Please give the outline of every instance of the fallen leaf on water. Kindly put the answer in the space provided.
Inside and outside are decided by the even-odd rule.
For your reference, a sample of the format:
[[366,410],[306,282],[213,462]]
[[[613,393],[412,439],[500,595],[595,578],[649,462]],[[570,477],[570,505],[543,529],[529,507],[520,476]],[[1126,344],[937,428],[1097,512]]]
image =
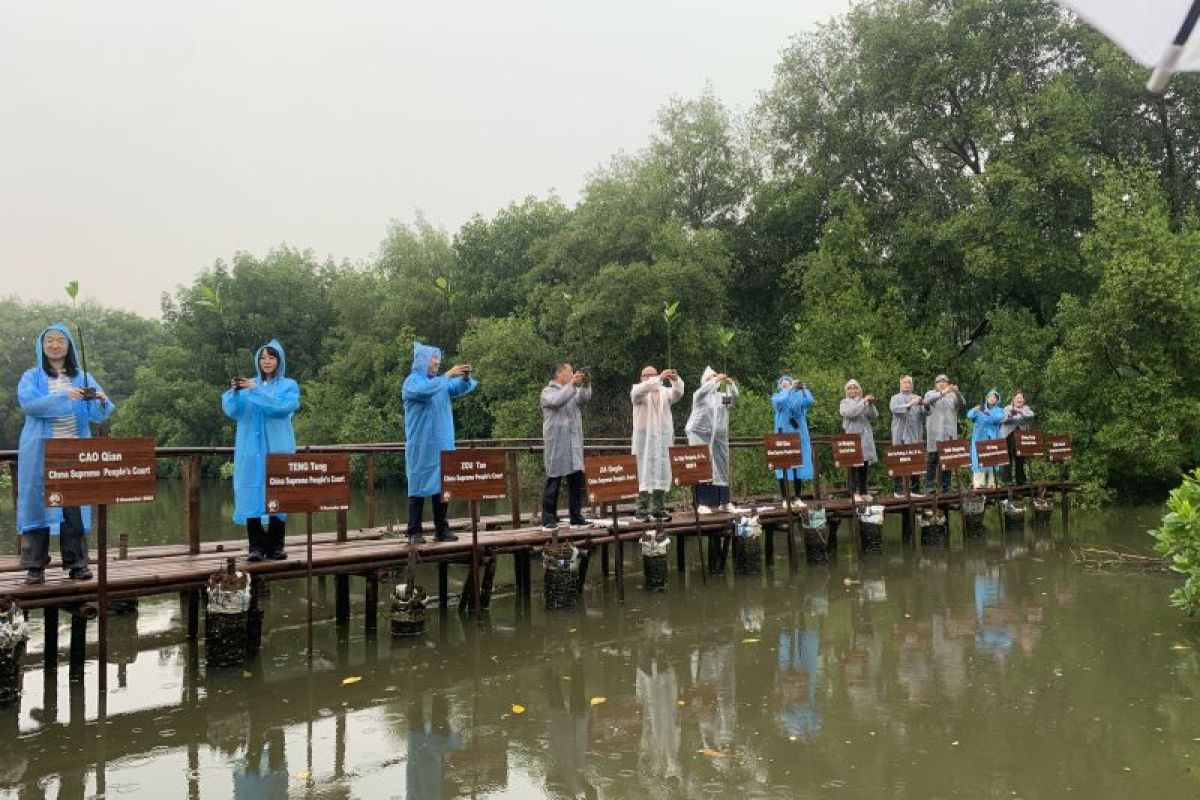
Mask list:
[[1191,649],[1190,646],[1182,643],[1178,643],[1172,646],[1172,650],[1187,650]]
[[605,703],[607,698],[602,696],[597,696],[591,698],[589,702],[591,706],[599,705]]
[[512,713],[519,715],[525,713],[525,707],[520,704],[512,704],[511,709]]
[[300,771],[295,774],[295,777],[300,780],[308,781],[311,777],[311,772],[307,771]]
[[757,643],[761,640],[758,638],[750,637],[752,638],[746,638],[741,641],[745,644]]
[[351,685],[359,682],[362,680],[361,676],[353,676],[342,679],[342,685]]
[[695,751],[699,754],[712,758],[725,758],[726,754],[718,750],[706,747],[705,747]]

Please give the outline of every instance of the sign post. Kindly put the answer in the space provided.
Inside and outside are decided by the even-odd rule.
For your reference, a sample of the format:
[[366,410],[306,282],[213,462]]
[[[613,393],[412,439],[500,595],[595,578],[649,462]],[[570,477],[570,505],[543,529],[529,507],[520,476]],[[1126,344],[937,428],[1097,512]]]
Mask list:
[[[704,569],[704,554],[702,542],[702,529],[699,517],[698,484],[711,482],[713,476],[710,450],[706,445],[669,447],[669,458],[674,486],[692,486],[693,513],[697,538],[697,547],[701,562],[702,582],[706,583],[706,569]],[[677,552],[677,565],[680,572],[684,571],[686,564],[682,537]],[[713,550],[714,538],[710,538],[708,559],[710,565],[715,564],[716,555]],[[656,533],[656,541],[661,537],[661,522]]]
[[845,470],[848,494],[851,501],[851,521],[853,538],[861,549],[861,528],[854,498],[853,477],[852,473],[854,468],[864,463],[861,439],[858,434],[835,434],[831,437],[834,465]]
[[618,501],[638,497],[639,482],[636,455],[620,455],[584,457],[585,485],[589,501],[595,503],[611,502],[613,510],[613,538],[616,545],[616,562],[615,567],[618,599],[624,601],[623,582],[623,550],[620,535]]
[[48,439],[45,444],[44,471],[44,505],[51,508],[95,504],[97,508],[97,571],[99,692],[107,692],[107,628],[109,608],[107,578],[107,505],[114,504],[153,502],[156,493],[154,442],[151,438],[120,438],[99,437],[88,439]]
[[[1073,456],[1073,443],[1070,435],[1048,435],[1046,439],[1046,456],[1049,461],[1059,463],[1061,468],[1060,474],[1061,480],[1065,483],[1069,477],[1069,468],[1068,463]],[[1064,484],[1061,494],[1062,519],[1065,536],[1069,521],[1069,492]]]
[[472,599],[471,606],[474,613],[478,614],[481,602],[481,574],[480,551],[478,536],[479,510],[479,501],[505,499],[507,489],[506,458],[502,450],[450,450],[441,452],[442,500],[448,503],[453,499],[469,500],[472,535],[471,574]]
[[904,526],[906,535],[912,537],[915,525],[915,510],[912,500],[911,483],[912,477],[922,475],[925,471],[927,459],[924,442],[887,446],[885,461],[889,478],[901,478],[905,494],[908,500],[908,508]]
[[295,453],[291,454],[268,454],[266,461],[266,479],[265,502],[268,513],[306,513],[306,587],[308,663],[311,669],[313,654],[313,601],[312,597],[313,541],[312,513],[320,511],[346,511],[349,507],[349,490],[350,462],[348,454],[320,454]]
[[791,498],[791,483],[788,479],[787,470],[803,467],[803,452],[799,433],[774,433],[765,435],[763,441],[768,470],[783,470],[783,497],[788,520],[787,541],[789,568],[793,572],[797,567],[798,555],[797,557],[794,529],[794,519]]

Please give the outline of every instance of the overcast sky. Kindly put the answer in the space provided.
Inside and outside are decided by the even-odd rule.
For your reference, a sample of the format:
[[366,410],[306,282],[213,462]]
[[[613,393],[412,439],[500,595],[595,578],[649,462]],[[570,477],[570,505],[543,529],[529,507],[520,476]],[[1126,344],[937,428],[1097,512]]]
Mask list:
[[79,279],[86,297],[157,317],[160,293],[189,282],[200,269],[240,249],[259,254],[282,242],[354,261],[369,258],[383,238],[388,220],[411,221],[416,212],[451,232],[476,212],[489,216],[511,200],[553,192],[573,204],[586,175],[618,151],[643,148],[653,130],[656,111],[673,96],[694,97],[710,81],[717,96],[736,110],[748,108],[771,82],[773,65],[790,37],[847,10],[850,0],[592,0],[442,0],[433,3],[398,0],[205,0],[187,3],[158,0],[0,0],[0,294],[61,301],[64,282]]

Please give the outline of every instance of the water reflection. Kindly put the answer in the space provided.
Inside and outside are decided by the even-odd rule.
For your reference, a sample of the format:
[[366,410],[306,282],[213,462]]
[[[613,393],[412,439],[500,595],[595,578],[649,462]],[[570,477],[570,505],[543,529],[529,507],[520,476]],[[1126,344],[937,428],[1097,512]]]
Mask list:
[[[1200,686],[1199,638],[1173,628],[1160,580],[1144,576],[1095,576],[1080,572],[1064,553],[993,531],[986,541],[902,552],[891,540],[884,555],[861,560],[847,547],[835,563],[789,575],[784,562],[763,578],[677,582],[663,595],[641,595],[631,575],[625,604],[597,585],[577,612],[546,613],[501,596],[481,623],[452,613],[432,618],[426,639],[404,642],[364,635],[361,617],[341,632],[330,622],[332,581],[318,590],[312,673],[305,658],[304,596],[298,585],[278,584],[262,608],[262,651],[243,670],[206,669],[202,647],[184,644],[177,600],[146,601],[138,615],[113,619],[113,672],[103,725],[97,721],[94,663],[84,684],[70,684],[65,667],[44,680],[31,653],[21,707],[0,710],[0,798],[108,796],[221,798],[298,797],[520,797],[583,798],[745,796],[1050,797],[1105,792],[1107,765],[1134,762],[1148,791],[1167,797],[1195,793],[1184,772],[1200,731],[1177,707]],[[1078,741],[1087,741],[1089,767],[1076,767]],[[1129,641],[1145,630],[1165,630],[1165,637]]]

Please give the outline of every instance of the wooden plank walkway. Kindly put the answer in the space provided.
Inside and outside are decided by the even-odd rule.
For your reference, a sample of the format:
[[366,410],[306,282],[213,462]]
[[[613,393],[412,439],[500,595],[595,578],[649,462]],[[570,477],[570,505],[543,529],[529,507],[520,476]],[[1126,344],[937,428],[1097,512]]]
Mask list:
[[[109,547],[108,593],[114,599],[200,589],[231,557],[239,559],[239,568],[267,580],[302,577],[308,572],[304,535],[288,536],[288,560],[249,563],[244,560],[245,541],[207,542],[199,554],[188,554],[183,546],[130,547],[127,559],[119,559],[115,547]],[[386,527],[348,531],[347,541],[337,542],[335,533],[314,534],[312,574],[367,575],[406,564],[410,548],[405,536],[386,537]],[[0,559],[0,596],[16,599],[23,608],[71,606],[96,600],[98,580],[75,581],[68,578],[53,564],[47,571],[45,584],[27,586],[14,556]],[[480,531],[480,546],[492,554],[531,553],[550,542],[550,535],[537,526],[513,529]],[[559,529],[558,538],[586,548],[636,539],[657,526],[623,516],[618,533],[602,527],[579,530]],[[673,520],[662,527],[672,537],[730,534],[734,516],[720,512],[702,516],[697,520],[690,510],[673,514]],[[460,531],[458,542],[428,542],[416,547],[422,562],[469,562],[472,549],[470,531],[461,532],[465,520],[455,522]],[[882,497],[875,501],[893,515],[935,506],[958,507],[959,493],[910,499]],[[1076,485],[1068,482],[1047,482],[1020,487],[983,490],[991,497],[1072,491]],[[771,500],[759,518],[767,528],[786,524],[787,513],[781,500]],[[851,516],[853,504],[845,498],[822,500],[827,516],[837,519]],[[498,516],[488,524],[511,518]]]

